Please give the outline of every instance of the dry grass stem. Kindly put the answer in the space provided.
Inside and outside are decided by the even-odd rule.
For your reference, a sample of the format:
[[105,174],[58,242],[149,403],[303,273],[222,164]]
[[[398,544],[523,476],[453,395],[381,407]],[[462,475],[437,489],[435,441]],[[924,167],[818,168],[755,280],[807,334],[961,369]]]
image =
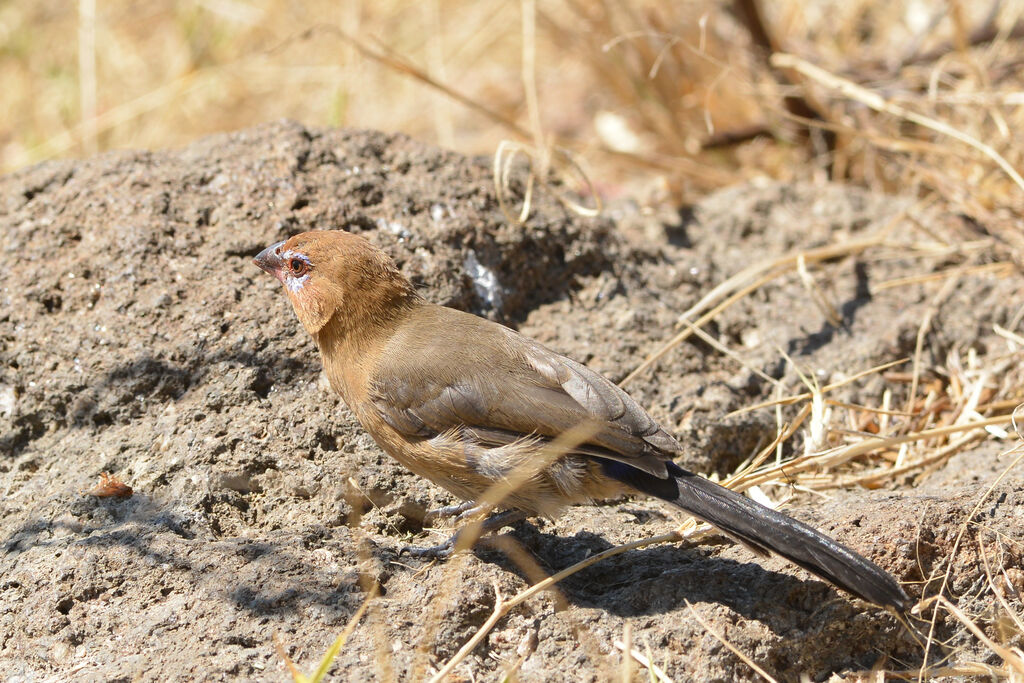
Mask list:
[[691,336],[693,330],[698,329],[712,320],[717,314],[777,277],[780,273],[772,272],[755,281],[732,295],[716,307],[693,322],[689,321],[685,313],[681,316],[679,326],[686,327],[653,353],[646,357],[642,363],[619,382],[620,386],[624,387],[642,374],[651,367],[659,360]]
[[802,283],[810,296],[812,301],[818,308],[827,321],[834,327],[840,327],[842,323],[842,317],[836,308],[828,298],[808,269],[804,254],[799,254],[797,261],[797,272]]
[[345,627],[325,653],[313,675],[307,676],[301,673],[287,654],[279,640],[275,636],[275,646],[279,654],[283,659],[295,683],[319,683],[325,679],[334,660],[352,634],[365,613],[378,593],[379,586],[375,583],[364,599],[361,605],[349,620]]
[[[1016,448],[1020,452],[983,493],[961,526],[949,554],[949,560],[941,584],[933,597],[922,601],[914,610],[918,610],[928,602],[937,600],[952,614],[971,630],[973,634],[1014,669],[1024,674],[1024,659],[1000,646],[998,650],[994,645],[964,614],[944,597],[952,570],[952,561],[959,549],[970,524],[996,487],[1024,458],[1024,449],[1019,444]],[[928,639],[924,654],[923,661],[927,662],[930,649],[933,642],[938,618],[938,610],[933,610],[929,625]],[[925,670],[922,669],[919,680],[923,680]]]
[[993,325],[993,331],[997,334],[1012,342],[1016,347],[1014,350],[1024,349],[1024,336],[1022,336],[997,324]]
[[495,583],[493,587],[495,598],[495,606],[491,615],[480,628],[446,664],[430,679],[430,683],[437,683],[442,680],[453,671],[458,664],[483,640],[500,619],[504,617],[508,610],[501,596],[500,587]]
[[913,406],[917,398],[918,385],[921,377],[921,357],[923,352],[925,336],[931,328],[932,321],[937,314],[942,304],[954,291],[960,280],[959,276],[945,280],[941,289],[933,298],[921,322],[916,336],[912,367],[912,379],[905,410],[913,413]]
[[423,631],[419,638],[416,648],[417,653],[409,677],[414,680],[420,680],[421,673],[429,664],[429,651],[435,634],[440,627],[448,597],[457,594],[455,585],[461,570],[469,559],[463,554],[453,555],[445,569],[442,580],[435,593],[434,597],[430,602],[430,608],[424,619]]
[[[494,155],[493,170],[495,193],[501,212],[510,223],[521,225],[526,222],[532,209],[534,188],[538,180],[548,189],[553,191],[557,200],[575,214],[586,217],[595,217],[601,213],[601,202],[589,178],[569,151],[559,147],[536,149],[524,144],[509,140],[501,140]],[[521,207],[517,215],[511,210],[514,162],[520,154],[528,161],[528,169]],[[571,187],[575,184],[567,171],[571,171],[585,189],[585,194],[594,198],[595,206],[589,207],[577,201],[563,187]],[[550,178],[553,171],[557,172],[562,179],[561,183],[551,182]]]
[[[632,647],[628,640],[624,642],[620,640],[615,640],[613,644],[615,648],[624,653],[623,660],[626,662],[635,661],[647,669],[651,680],[661,683],[673,683],[673,679],[668,676],[663,670],[655,664],[650,656],[650,651],[649,646],[647,655]],[[624,672],[622,676],[622,682],[632,681],[632,667],[626,668],[625,662],[623,668]],[[626,671],[630,674],[627,676]]]
[[[820,389],[822,394],[826,393],[850,384],[872,374],[883,372],[888,369],[907,362],[908,358],[902,358],[863,370],[841,380],[827,385]],[[768,407],[780,405],[790,405],[813,398],[813,392],[806,392],[743,407],[727,414],[728,417]]]
[[881,96],[846,79],[836,76],[821,68],[794,55],[782,53],[778,53],[771,56],[771,63],[778,68],[791,68],[826,87],[837,90],[844,96],[859,102],[879,112],[887,113],[906,120],[952,138],[977,150],[995,162],[1013,181],[1020,189],[1024,191],[1024,179],[1004,157],[992,147],[969,135],[943,122],[922,115],[887,101]]
[[513,607],[548,589],[568,577],[592,565],[609,558],[629,551],[663,543],[675,542],[683,539],[678,532],[674,531],[614,547],[592,556],[553,575],[523,591],[507,602],[509,608]]
[[1001,261],[977,266],[961,266],[927,274],[904,277],[885,281],[872,286],[872,291],[876,292],[909,285],[936,281],[951,277],[955,277],[985,274],[990,273],[997,277],[1009,277],[1015,272],[1016,266],[1013,262]]
[[[716,287],[680,316],[676,328],[687,327],[649,356],[619,383],[623,388],[691,335],[691,326],[699,328],[705,325],[722,311],[764,285],[796,268],[801,259],[806,263],[815,263],[857,253],[885,243],[885,238],[896,221],[892,221],[889,226],[870,238],[808,250],[799,250],[778,258],[753,265],[734,275]],[[691,323],[693,318],[710,307],[709,311]]]
[[680,321],[690,319],[723,299],[729,294],[755,281],[763,274],[778,270],[772,279],[795,268],[802,259],[805,264],[819,262],[860,253],[870,248],[885,244],[887,237],[898,220],[894,219],[890,224],[872,236],[861,240],[855,240],[845,243],[810,249],[801,249],[771,260],[755,264],[732,276],[714,288],[689,309],[680,315]]
[[[978,538],[979,554],[982,559],[989,586],[993,594],[1003,608],[1004,613],[1011,619],[1019,634],[1024,634],[1024,621],[1014,608],[1008,603],[1004,595],[1004,591],[996,585],[996,581],[993,576],[993,570],[988,555],[988,550],[980,534]],[[1004,569],[1002,576],[1006,585],[1012,589],[1013,583],[1006,575]]]
[[495,586],[496,604],[491,616],[459,651],[430,681],[439,681],[446,675],[479,644],[500,620],[513,608],[540,593],[550,589],[569,576],[607,558],[632,550],[667,542],[679,541],[682,537],[677,531],[617,546],[588,558],[537,583],[508,600],[502,600],[497,586]]
[[982,429],[987,426],[1008,423],[1011,416],[1004,415],[959,425],[953,425],[924,430],[911,434],[901,436],[868,438],[858,443],[837,447],[825,452],[799,456],[778,465],[742,477],[737,486],[747,487],[770,482],[781,477],[787,479],[797,479],[795,475],[836,467],[858,456],[906,443],[925,440],[939,436],[945,436],[971,430]]
[[699,614],[688,600],[684,600],[687,607],[696,620],[714,637],[752,669],[760,676],[770,683],[777,683],[775,679],[746,655],[729,642]]
[[[735,473],[723,482],[724,486],[741,492],[746,489],[740,487],[743,477],[757,470],[761,465],[773,452],[778,453],[781,446],[792,437],[811,413],[811,406],[806,404],[791,424],[787,425],[783,423],[778,425],[777,434],[774,440],[755,455],[747,462],[742,463]],[[777,459],[778,463],[782,459]]]
[[752,365],[744,359],[737,353],[729,348],[717,339],[703,330],[684,319],[682,322],[686,325],[687,330],[723,355],[733,360],[746,369],[772,385],[781,386],[780,381],[768,375],[758,368]]
[[886,480],[891,481],[898,477],[923,468],[943,462],[969,445],[986,437],[985,432],[977,431],[963,436],[931,454],[908,464],[904,464],[899,458],[892,467],[883,468],[873,473],[842,479],[832,479],[831,486],[837,488],[844,488],[854,486],[862,486],[868,488],[877,488]]
[[409,76],[496,123],[526,140],[530,137],[529,132],[512,120],[483,104],[480,100],[473,98],[438,80],[393,50],[383,46],[378,50],[344,31],[337,26],[322,24],[304,31],[304,36],[316,30],[334,34],[357,49],[361,54],[395,71]]
[[965,626],[980,641],[987,647],[1003,659],[1006,665],[1020,675],[1024,675],[1024,657],[1018,649],[1004,647],[986,636],[981,628],[961,610],[943,595],[935,595],[935,600]]
[[628,683],[632,681],[633,675],[633,659],[631,655],[633,650],[632,643],[632,626],[630,622],[626,621],[623,627],[623,635],[622,640],[617,640],[613,643],[618,649],[624,653],[621,659],[620,670],[620,677],[623,683]]
[[[962,662],[954,665],[927,667],[925,670],[928,680],[950,677],[956,679],[960,678],[977,677],[991,678],[993,680],[1003,680],[1008,678],[1011,672],[1004,667],[999,667],[981,662]],[[886,670],[882,672],[882,680],[892,679],[907,680],[918,680],[921,673],[920,669],[912,670]],[[845,674],[846,677],[859,681],[867,681],[880,680],[877,672],[860,671]]]
[[552,463],[592,437],[602,426],[595,422],[586,422],[564,432],[541,449],[541,453],[525,460],[516,467],[503,478],[489,488],[475,501],[477,513],[474,519],[467,523],[460,531],[456,551],[470,548],[479,537],[487,514],[494,510],[511,494]]

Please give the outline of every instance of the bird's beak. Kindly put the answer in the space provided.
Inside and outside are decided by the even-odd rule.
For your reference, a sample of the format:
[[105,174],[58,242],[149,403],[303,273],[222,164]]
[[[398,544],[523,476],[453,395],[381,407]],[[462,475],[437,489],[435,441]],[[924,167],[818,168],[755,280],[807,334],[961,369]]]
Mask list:
[[253,260],[254,264],[271,275],[278,276],[281,268],[283,264],[280,255],[280,250],[284,243],[283,241],[269,246],[260,252]]

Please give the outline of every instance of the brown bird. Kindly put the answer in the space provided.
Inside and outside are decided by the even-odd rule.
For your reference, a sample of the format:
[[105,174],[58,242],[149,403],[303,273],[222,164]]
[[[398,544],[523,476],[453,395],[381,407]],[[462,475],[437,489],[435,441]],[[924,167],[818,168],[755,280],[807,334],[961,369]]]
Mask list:
[[[905,611],[908,598],[894,578],[869,560],[805,524],[679,467],[670,459],[681,454],[681,445],[619,387],[591,370],[498,323],[424,301],[387,255],[360,237],[344,231],[312,231],[265,248],[253,261],[281,282],[301,323],[317,342],[329,382],[382,449],[406,467],[472,504],[482,493],[532,459],[543,465],[503,500],[504,512],[493,517],[485,528],[491,530],[529,515],[555,516],[564,506],[638,492],[660,498],[715,526],[762,554],[774,552],[865,601]],[[580,425],[587,425],[585,442],[548,463],[546,444]]]

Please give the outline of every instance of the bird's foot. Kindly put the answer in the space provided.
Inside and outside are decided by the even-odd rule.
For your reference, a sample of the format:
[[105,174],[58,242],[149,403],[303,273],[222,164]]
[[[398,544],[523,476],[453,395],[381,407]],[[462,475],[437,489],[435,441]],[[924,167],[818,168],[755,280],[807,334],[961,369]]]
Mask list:
[[[478,528],[470,530],[465,526],[440,544],[428,547],[404,546],[398,554],[407,554],[413,557],[425,559],[447,559],[458,549],[471,548],[480,536],[494,531],[525,518],[526,514],[519,510],[507,510],[500,512],[493,513],[483,521]],[[458,519],[462,519],[476,513],[480,510],[475,507],[470,507],[460,513]],[[465,542],[460,543],[467,531],[473,531],[473,537]]]
[[477,509],[478,506],[473,501],[469,501],[460,504],[450,505],[427,511],[423,519],[424,527],[442,519],[453,518],[457,521],[462,521],[467,514]]
[[445,541],[439,544],[427,547],[423,547],[408,545],[402,547],[399,552],[399,555],[408,555],[415,558],[423,559],[446,560],[454,553],[456,545],[458,534],[454,534]]

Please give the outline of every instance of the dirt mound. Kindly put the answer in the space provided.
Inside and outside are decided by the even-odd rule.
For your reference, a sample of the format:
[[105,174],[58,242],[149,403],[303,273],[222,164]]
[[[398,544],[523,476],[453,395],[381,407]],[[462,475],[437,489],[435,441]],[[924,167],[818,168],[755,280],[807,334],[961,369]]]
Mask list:
[[[502,554],[486,548],[443,565],[424,565],[397,554],[421,529],[425,509],[453,501],[383,456],[321,379],[316,351],[273,281],[249,262],[263,246],[306,229],[342,227],[361,232],[390,253],[430,300],[493,316],[619,380],[666,339],[681,313],[711,287],[749,263],[843,239],[857,239],[898,216],[910,203],[837,186],[746,186],[714,196],[672,226],[650,225],[626,204],[599,221],[576,218],[543,192],[526,227],[512,227],[497,208],[488,161],[471,160],[381,132],[313,130],[287,121],[203,140],[179,151],[109,154],[83,161],[46,163],[0,179],[0,245],[7,257],[0,318],[0,676],[95,679],[283,678],[273,636],[308,670],[364,599],[368,581],[379,581],[383,594],[336,661],[338,678],[418,679],[456,652],[493,609],[495,585],[505,596],[528,585],[520,568]],[[635,644],[649,644],[658,664],[677,679],[747,678],[751,671],[688,614],[686,599],[737,647],[780,678],[870,668],[882,655],[912,667],[922,654],[889,616],[850,600],[777,560],[755,563],[742,548],[721,545],[647,548],[594,566],[509,614],[464,664],[463,671],[500,672],[520,660],[523,680],[605,680],[620,666],[612,644],[630,622]],[[869,284],[911,272],[921,261],[908,255],[878,263],[848,259],[835,265],[825,288],[840,303],[843,324],[835,326],[809,304],[802,280],[784,277],[721,315],[712,330],[724,343],[744,349],[748,369],[697,341],[677,347],[628,388],[692,448],[686,465],[726,472],[776,434],[771,410],[723,420],[725,412],[772,396],[773,388],[750,367],[780,378],[779,347],[824,381],[911,353],[929,299],[923,290],[871,290]],[[796,505],[793,514],[817,524],[912,583],[940,562],[999,463],[990,448],[948,465],[940,491],[854,491]],[[519,525],[513,535],[549,574],[612,544],[670,530],[670,511],[650,501],[627,501],[571,511],[555,523],[537,520]],[[1013,317],[1013,282],[983,278],[941,311],[924,351],[931,359]],[[998,488],[984,512],[986,529],[1020,540],[1024,486]],[[102,472],[113,472],[136,491],[127,499],[87,496]],[[976,546],[968,542],[960,579],[980,576]],[[842,396],[865,398],[882,387],[868,379]]]

